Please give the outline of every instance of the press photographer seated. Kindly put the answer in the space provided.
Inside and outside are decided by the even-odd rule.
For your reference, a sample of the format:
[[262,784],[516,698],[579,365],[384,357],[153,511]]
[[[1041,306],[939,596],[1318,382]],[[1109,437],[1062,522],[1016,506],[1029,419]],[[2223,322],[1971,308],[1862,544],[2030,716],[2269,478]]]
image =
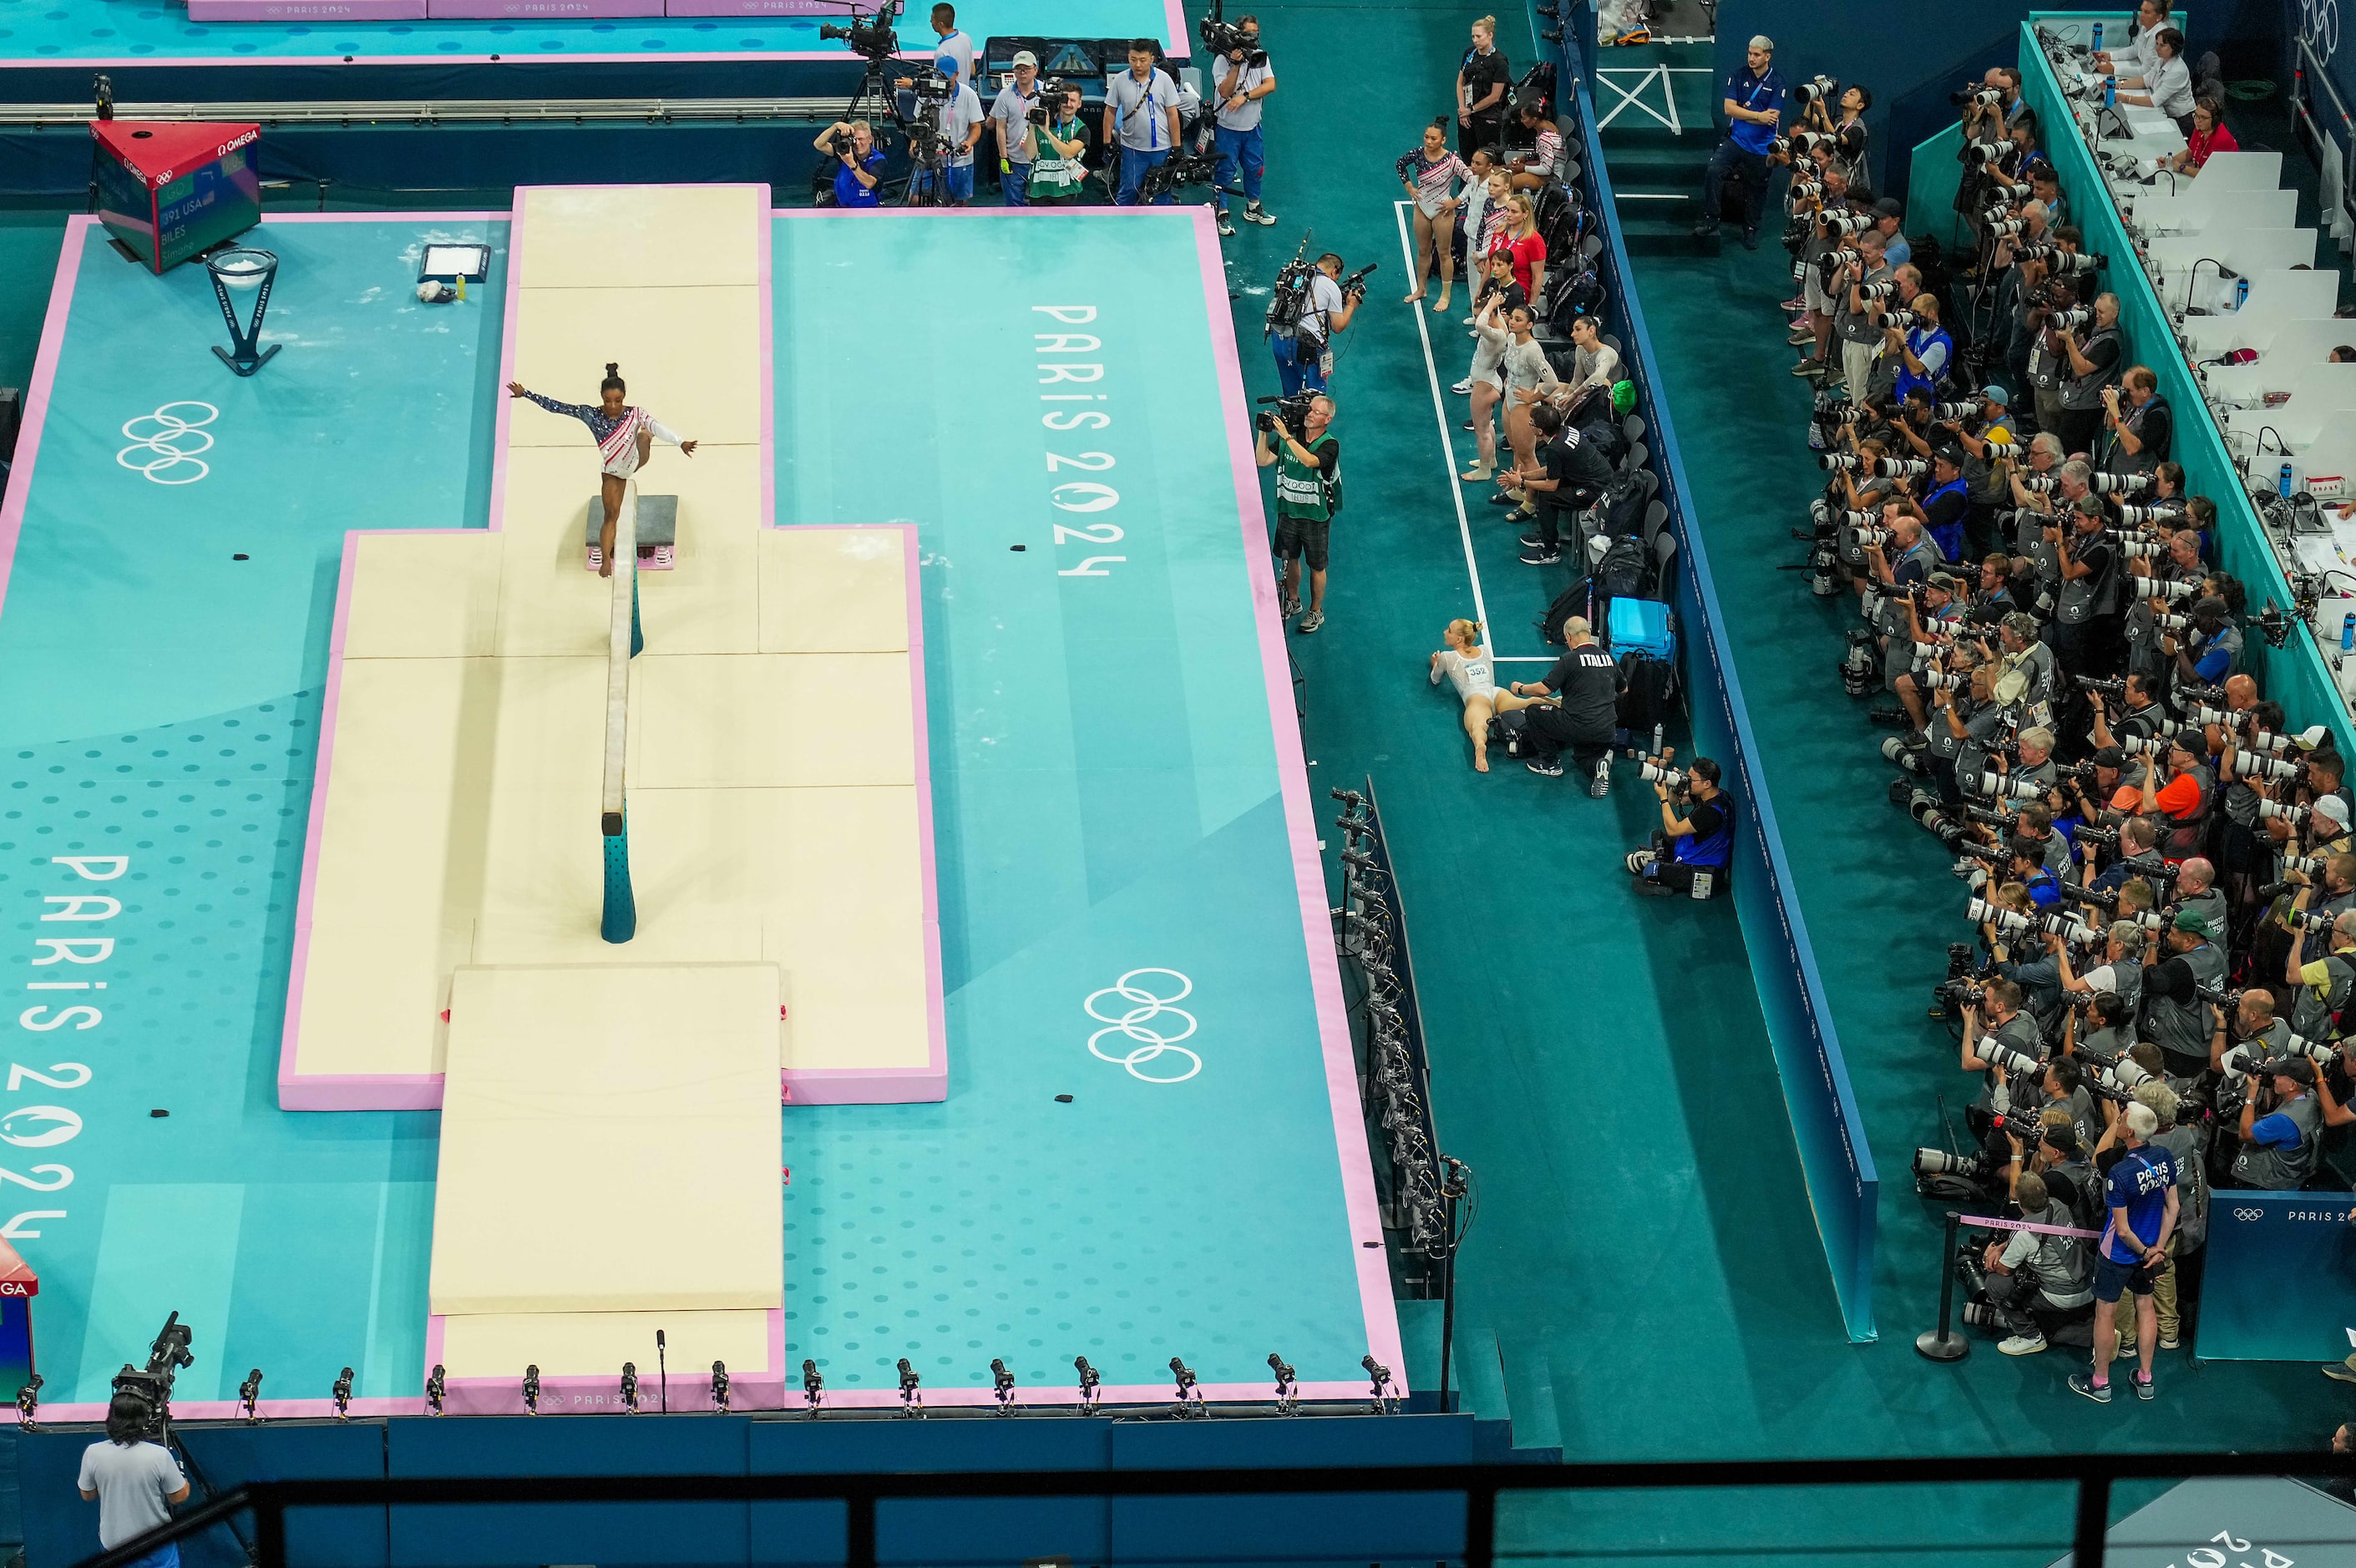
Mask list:
[[[1999,1351],[2011,1357],[2042,1352],[2071,1326],[2092,1324],[2094,1296],[2091,1253],[2085,1238],[2056,1233],[2078,1228],[2076,1217],[2068,1205],[2051,1197],[2044,1177],[2017,1171],[2012,1193],[2019,1219],[2043,1231],[2016,1230],[1987,1243],[1980,1258],[1980,1296],[1991,1316],[1986,1322],[2002,1336]],[[2090,1328],[2077,1342],[2091,1344]],[[1984,1321],[1966,1311],[1966,1322]]]
[[1649,848],[1629,853],[1624,863],[1640,893],[1655,896],[1680,894],[1697,898],[1712,897],[1723,888],[1730,859],[1733,809],[1719,787],[1720,769],[1713,760],[1697,756],[1681,773],[1666,766],[1674,753],[1671,749],[1644,767],[1660,805],[1662,827],[1654,834]]

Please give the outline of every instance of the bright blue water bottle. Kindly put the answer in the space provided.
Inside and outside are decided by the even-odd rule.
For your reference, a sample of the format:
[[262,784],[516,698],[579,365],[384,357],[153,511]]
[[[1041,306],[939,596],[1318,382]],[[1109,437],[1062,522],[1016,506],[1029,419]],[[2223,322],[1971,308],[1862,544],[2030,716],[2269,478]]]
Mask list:
[[2107,110],[2115,108],[2115,79],[2105,78],[2104,93],[2104,107]]
[[2292,494],[2293,465],[2286,461],[2280,467],[2278,478],[2278,495],[2286,498]]
[[2234,309],[2237,313],[2246,301],[2249,291],[2249,281],[2245,278],[2236,280],[2235,290]]
[[2104,24],[2098,20],[2092,25],[2092,49],[2098,54],[2102,50],[2104,36]]
[[2356,651],[2356,613],[2344,614],[2340,638],[2340,646],[2343,652]]

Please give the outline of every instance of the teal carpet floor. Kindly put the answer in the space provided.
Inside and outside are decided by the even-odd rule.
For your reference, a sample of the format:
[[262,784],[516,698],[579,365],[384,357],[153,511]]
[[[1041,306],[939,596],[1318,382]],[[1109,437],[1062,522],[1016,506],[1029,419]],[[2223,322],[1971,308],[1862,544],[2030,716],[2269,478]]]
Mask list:
[[[1472,613],[1472,588],[1450,475],[1465,449],[1443,452],[1417,317],[1406,304],[1392,162],[1447,99],[1474,5],[1327,3],[1257,5],[1281,82],[1269,107],[1268,207],[1280,221],[1226,241],[1248,392],[1277,390],[1258,330],[1269,280],[1301,240],[1380,266],[1334,377],[1348,480],[1323,631],[1290,639],[1303,675],[1312,787],[1377,784],[1408,910],[1443,1146],[1477,1173],[1479,1214],[1462,1256],[1457,1378],[1484,1407],[1510,1405],[1517,1441],[1579,1460],[2064,1452],[2103,1447],[2251,1447],[2319,1443],[2343,1404],[2311,1368],[2162,1363],[2160,1402],[2097,1409],[2063,1391],[2064,1356],[1930,1365],[1910,1345],[1935,1314],[1936,1230],[1902,1179],[1912,1146],[1936,1137],[1935,1096],[1962,1088],[1952,1045],[1922,1014],[1944,944],[1959,934],[1959,892],[1931,842],[1885,804],[1875,739],[1834,677],[1838,625],[1782,565],[1815,478],[1801,433],[1805,388],[1786,375],[1771,304],[1784,293],[1782,253],[1640,257],[1637,272],[1692,483],[1820,960],[1884,1180],[1879,1344],[1849,1345],[1836,1308],[1731,906],[1632,898],[1616,859],[1652,826],[1651,796],[1626,776],[1608,801],[1505,763],[1486,777],[1472,772],[1452,700],[1427,686],[1424,663],[1449,618]],[[1521,1561],[2032,1564],[2051,1561],[2068,1529],[2066,1488],[1600,1495],[1509,1504],[1502,1544]],[[1520,566],[1498,514],[1468,491],[1473,559],[1500,652],[1537,653],[1530,624],[1567,577]],[[0,382],[22,384],[49,277],[35,230],[0,234]],[[1441,385],[1462,375],[1461,327],[1424,312]],[[1509,14],[1502,43],[1517,69],[1531,58],[1527,27]],[[1687,189],[1674,154],[1654,153],[1659,190]],[[1447,438],[1462,443],[1460,400],[1445,399]],[[1698,165],[1708,138],[1685,135]]]

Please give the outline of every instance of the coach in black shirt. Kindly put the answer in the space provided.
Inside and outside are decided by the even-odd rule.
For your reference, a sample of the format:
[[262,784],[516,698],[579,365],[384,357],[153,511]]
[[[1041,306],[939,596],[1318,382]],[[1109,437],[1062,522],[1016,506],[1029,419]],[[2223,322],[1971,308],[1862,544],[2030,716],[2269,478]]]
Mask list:
[[1568,748],[1581,769],[1590,774],[1590,795],[1604,797],[1610,791],[1610,751],[1617,727],[1618,668],[1611,652],[1594,643],[1591,627],[1583,618],[1573,616],[1564,624],[1567,650],[1538,683],[1514,683],[1507,688],[1515,696],[1555,699],[1526,709],[1527,731],[1533,741],[1534,754],[1526,766],[1543,776],[1561,776],[1565,771],[1559,753]]
[[1560,410],[1542,402],[1530,414],[1542,444],[1537,450],[1538,470],[1517,472],[1515,478],[1527,496],[1537,524],[1536,532],[1520,537],[1526,551],[1519,559],[1527,565],[1551,565],[1560,561],[1560,521],[1566,510],[1574,512],[1593,504],[1612,478],[1612,466],[1577,428],[1566,427]]

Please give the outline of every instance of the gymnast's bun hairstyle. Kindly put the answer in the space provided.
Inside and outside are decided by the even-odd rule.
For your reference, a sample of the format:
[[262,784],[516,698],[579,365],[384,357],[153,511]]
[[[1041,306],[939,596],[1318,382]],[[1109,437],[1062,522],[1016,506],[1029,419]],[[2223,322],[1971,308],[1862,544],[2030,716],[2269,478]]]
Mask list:
[[607,362],[605,366],[605,376],[600,386],[601,393],[607,389],[626,391],[626,385],[618,373],[618,362]]

